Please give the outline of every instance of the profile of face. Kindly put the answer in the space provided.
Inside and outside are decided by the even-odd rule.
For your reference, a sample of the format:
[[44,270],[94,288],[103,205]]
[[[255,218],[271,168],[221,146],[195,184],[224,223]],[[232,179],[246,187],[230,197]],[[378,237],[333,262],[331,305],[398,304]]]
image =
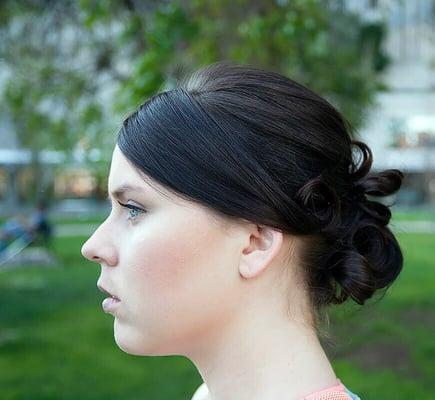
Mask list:
[[108,182],[108,187],[112,208],[109,215],[82,247],[82,256],[101,265],[101,274],[97,282],[120,300],[110,312],[114,317],[114,335],[117,345],[125,352],[137,355],[161,355],[188,354],[193,344],[197,344],[228,324],[237,304],[243,301],[241,287],[242,278],[240,271],[248,276],[255,261],[265,266],[278,250],[280,234],[274,237],[273,244],[267,252],[250,252],[250,247],[248,227],[221,220],[207,208],[180,198],[163,196],[159,191],[168,192],[153,180],[154,188],[146,182],[149,178],[133,166],[116,145],[113,153]]

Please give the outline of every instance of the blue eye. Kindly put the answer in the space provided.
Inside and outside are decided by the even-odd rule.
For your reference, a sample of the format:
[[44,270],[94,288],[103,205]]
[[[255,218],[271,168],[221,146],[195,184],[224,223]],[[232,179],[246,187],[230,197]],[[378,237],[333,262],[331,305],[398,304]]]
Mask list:
[[133,219],[141,213],[136,209],[134,208],[130,208],[129,206],[129,219]]
[[129,220],[134,219],[140,215],[141,214],[145,213],[145,210],[130,204],[124,204],[118,201],[119,204],[123,207],[127,208],[128,210],[128,218]]

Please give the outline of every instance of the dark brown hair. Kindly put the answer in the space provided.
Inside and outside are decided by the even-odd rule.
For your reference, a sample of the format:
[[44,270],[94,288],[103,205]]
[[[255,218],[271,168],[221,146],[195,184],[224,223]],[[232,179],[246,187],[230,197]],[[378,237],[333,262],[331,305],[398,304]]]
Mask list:
[[[118,136],[118,145],[125,156],[140,170],[179,195],[208,207],[223,217],[248,221],[276,228],[286,233],[304,237],[300,260],[315,321],[319,311],[327,305],[343,303],[349,297],[359,304],[363,304],[379,289],[388,287],[401,272],[403,261],[402,252],[395,237],[387,226],[391,217],[390,207],[372,198],[387,196],[400,189],[403,173],[396,169],[372,171],[372,151],[363,141],[351,139],[349,124],[329,102],[306,87],[278,73],[250,66],[226,62],[219,62],[201,68],[187,77],[176,88],[155,94],[125,120]],[[359,160],[354,159],[355,152],[360,154]]]

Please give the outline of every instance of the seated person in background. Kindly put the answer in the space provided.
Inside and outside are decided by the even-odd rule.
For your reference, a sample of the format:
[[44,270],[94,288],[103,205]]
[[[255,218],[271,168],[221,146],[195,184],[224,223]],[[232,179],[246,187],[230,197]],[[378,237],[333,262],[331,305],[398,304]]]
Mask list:
[[34,213],[31,218],[31,228],[34,235],[36,237],[40,236],[42,239],[44,244],[48,245],[51,239],[52,229],[51,225],[47,217],[47,205],[44,201],[40,201],[37,205],[37,207]]

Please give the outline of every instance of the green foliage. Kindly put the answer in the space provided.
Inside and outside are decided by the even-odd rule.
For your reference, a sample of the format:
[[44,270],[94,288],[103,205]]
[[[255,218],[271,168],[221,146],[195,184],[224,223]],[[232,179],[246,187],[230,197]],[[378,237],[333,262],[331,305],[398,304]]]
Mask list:
[[177,65],[180,47],[197,36],[199,32],[198,26],[190,20],[189,16],[183,8],[173,3],[168,3],[156,8],[154,12],[148,17],[144,15],[142,20],[138,15],[132,15],[133,25],[127,24],[122,35],[121,46],[126,45],[132,41],[137,40],[138,47],[144,50],[132,59],[132,70],[129,78],[123,82],[120,99],[115,105],[116,109],[135,108],[162,87],[171,74],[171,68]]
[[[278,71],[312,88],[325,96],[339,109],[355,128],[359,127],[364,117],[363,111],[369,106],[377,86],[377,81],[372,66],[364,62],[367,52],[361,52],[360,45],[361,39],[359,32],[361,24],[356,16],[330,9],[322,2],[316,0],[274,3],[270,2],[259,2],[257,8],[251,6],[249,1],[239,0],[235,11],[230,18],[216,18],[202,18],[203,23],[209,25],[205,31],[192,45],[198,64],[215,61],[220,58],[255,64]],[[201,14],[209,15],[217,12],[216,8],[203,1],[197,1],[193,16]],[[215,48],[209,46],[214,42]],[[225,7],[219,13],[225,12]]]
[[102,149],[107,160],[114,143],[114,134],[125,116],[157,91],[169,89],[181,77],[199,66],[224,59],[253,64],[278,71],[308,86],[327,97],[357,129],[361,124],[377,89],[381,84],[376,76],[388,63],[380,48],[385,34],[383,25],[364,25],[356,15],[342,11],[334,1],[325,3],[319,0],[272,1],[224,0],[217,2],[198,0],[187,2],[88,0],[57,2],[52,6],[44,0],[19,2],[5,1],[0,4],[0,34],[3,40],[0,46],[0,59],[11,75],[2,94],[2,106],[10,115],[23,145],[37,151],[43,148],[66,150],[69,155],[77,146],[87,153],[96,147]]
[[360,29],[360,46],[363,51],[365,50],[368,55],[372,57],[372,65],[375,71],[382,71],[389,65],[390,61],[389,57],[383,52],[382,47],[382,43],[386,33],[384,24],[377,22],[378,23],[371,22],[373,23],[367,23],[362,25]]

